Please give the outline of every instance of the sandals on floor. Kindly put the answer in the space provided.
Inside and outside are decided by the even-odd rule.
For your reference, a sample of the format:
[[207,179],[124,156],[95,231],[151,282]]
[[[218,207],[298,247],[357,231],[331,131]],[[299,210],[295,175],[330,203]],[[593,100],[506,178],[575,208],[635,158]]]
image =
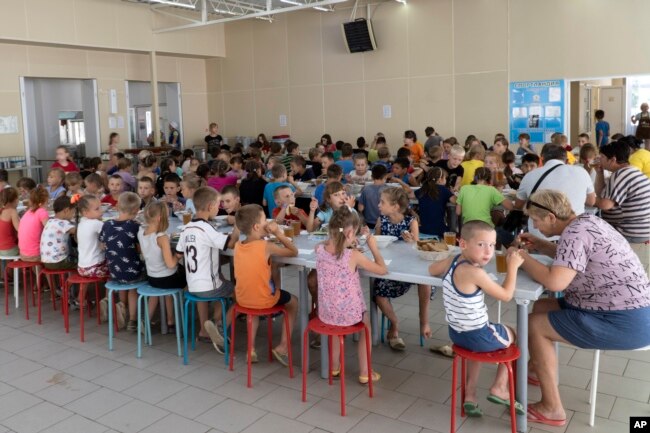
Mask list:
[[443,345],[441,346],[434,346],[430,347],[430,351],[436,353],[440,354],[446,357],[453,358],[454,354],[452,349],[450,345]]
[[463,408],[466,416],[471,417],[479,417],[483,416],[483,412],[482,411],[480,407],[479,409],[478,403],[472,402],[464,402],[463,404]]
[[528,375],[527,380],[528,384],[530,385],[539,387],[540,386],[540,382],[539,379],[529,376]]
[[389,346],[394,350],[399,351],[404,351],[406,347],[406,346],[402,338],[398,337],[394,337],[388,339]]
[[[492,403],[506,406],[506,407],[510,408],[510,399],[504,399],[492,394],[487,395],[487,400]],[[515,410],[516,414],[521,415],[526,414],[523,405],[519,402],[515,400]]]
[[272,351],[274,358],[284,366],[289,367],[288,353],[286,354],[282,354],[274,348]]
[[560,427],[566,425],[566,419],[559,420],[555,419],[551,419],[547,418],[531,405],[527,406],[528,411],[527,420],[531,422],[543,424],[551,426]]
[[[372,381],[375,382],[379,381],[381,379],[381,375],[377,372],[376,371],[372,371]],[[361,376],[361,374],[358,378],[360,384],[366,384],[370,381],[368,376]]]

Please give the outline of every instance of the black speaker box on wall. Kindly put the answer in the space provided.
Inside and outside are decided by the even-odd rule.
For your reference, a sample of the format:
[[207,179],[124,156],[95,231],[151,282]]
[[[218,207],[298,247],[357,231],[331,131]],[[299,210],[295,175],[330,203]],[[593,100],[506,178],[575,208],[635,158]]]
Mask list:
[[342,29],[347,48],[350,53],[355,53],[359,52],[372,51],[377,49],[371,22],[363,18],[359,18],[353,21],[342,24]]

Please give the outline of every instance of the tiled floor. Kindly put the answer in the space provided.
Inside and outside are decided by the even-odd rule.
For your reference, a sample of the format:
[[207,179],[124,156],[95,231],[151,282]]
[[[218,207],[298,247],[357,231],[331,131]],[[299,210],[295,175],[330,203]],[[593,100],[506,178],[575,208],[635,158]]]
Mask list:
[[[72,315],[70,334],[64,334],[62,317],[45,303],[42,326],[24,319],[23,308],[0,318],[0,432],[13,431],[20,433],[52,432],[95,433],[114,431],[130,433],[272,432],[393,432],[416,433],[449,431],[451,362],[418,346],[417,298],[415,290],[395,302],[408,350],[397,354],[381,344],[373,353],[374,368],[383,375],[372,400],[367,397],[367,389],[355,381],[357,365],[351,340],[347,352],[347,417],[339,417],[339,384],[330,387],[317,374],[318,354],[312,350],[312,369],[308,378],[308,402],[300,400],[300,369],[296,367],[296,377],[289,379],[287,369],[263,359],[265,340],[261,332],[257,344],[261,362],[253,366],[254,388],[247,389],[243,354],[244,334],[238,332],[235,372],[226,370],[222,357],[206,344],[200,344],[185,367],[176,355],[176,342],[173,336],[154,335],[154,346],[145,348],[141,360],[135,357],[135,335],[124,332],[118,334],[113,353],[107,350],[107,325],[97,326],[94,319],[86,322],[86,343],[79,342],[78,313]],[[592,352],[562,347],[560,353],[561,371],[560,390],[571,421],[563,428],[547,428],[531,425],[530,432],[627,432],[629,415],[650,415],[650,352],[607,352],[602,354],[596,426],[588,427],[588,389],[591,376]],[[459,432],[509,432],[509,420],[503,409],[486,401],[480,403],[486,414],[482,419],[460,420]],[[432,304],[430,314],[434,337],[427,345],[446,342],[446,328],[439,294]],[[481,398],[486,395],[495,368],[487,365],[481,379]],[[288,290],[297,291],[295,272],[288,270],[285,274]],[[504,321],[514,323],[514,304],[504,306]],[[294,357],[299,360],[299,339],[294,335]],[[530,388],[531,400],[539,398],[539,389]],[[280,328],[276,322],[276,337]]]

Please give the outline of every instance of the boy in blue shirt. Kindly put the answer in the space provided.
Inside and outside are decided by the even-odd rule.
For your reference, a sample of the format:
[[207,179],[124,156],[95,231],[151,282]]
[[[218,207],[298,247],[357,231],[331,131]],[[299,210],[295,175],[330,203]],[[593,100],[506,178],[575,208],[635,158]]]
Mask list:
[[596,136],[596,142],[598,147],[600,148],[609,143],[609,135],[610,127],[609,123],[603,120],[605,115],[605,111],[598,109],[595,113],[595,117],[597,121],[595,126]]
[[282,185],[286,185],[291,187],[292,191],[298,195],[303,191],[299,189],[292,180],[287,181],[287,171],[283,164],[274,164],[271,170],[272,178],[267,184],[264,189],[263,198],[263,205],[268,207],[268,215],[271,216],[276,206],[274,195],[274,192],[276,188]]
[[352,158],[353,156],[353,149],[351,143],[343,143],[341,150],[341,158],[335,163],[342,168],[343,173],[349,173],[354,170],[354,163]]
[[314,192],[314,196],[318,201],[319,206],[323,205],[324,197],[324,191],[327,185],[333,182],[341,182],[343,175],[343,170],[338,164],[332,164],[327,167],[326,176],[327,177],[325,182],[317,186]]

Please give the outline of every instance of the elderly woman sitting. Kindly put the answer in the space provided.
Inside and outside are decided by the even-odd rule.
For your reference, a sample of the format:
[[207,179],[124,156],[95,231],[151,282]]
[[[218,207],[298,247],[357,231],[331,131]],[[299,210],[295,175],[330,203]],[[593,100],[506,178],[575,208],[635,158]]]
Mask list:
[[560,236],[557,245],[528,234],[521,235],[520,240],[531,248],[554,259],[552,266],[544,265],[526,253],[522,253],[524,260],[522,267],[531,277],[553,292],[564,292],[564,298],[539,300],[535,303],[530,319],[529,337],[531,372],[535,372],[538,379],[529,376],[529,383],[541,385],[542,401],[528,406],[528,421],[560,427],[566,423],[566,414],[561,401],[557,383],[558,362],[553,342],[564,342],[584,349],[629,350],[650,346],[650,283],[641,263],[623,236],[607,223],[594,215],[585,214],[576,216],[567,197],[559,191],[543,190],[532,195],[525,206],[536,228],[547,237]]

